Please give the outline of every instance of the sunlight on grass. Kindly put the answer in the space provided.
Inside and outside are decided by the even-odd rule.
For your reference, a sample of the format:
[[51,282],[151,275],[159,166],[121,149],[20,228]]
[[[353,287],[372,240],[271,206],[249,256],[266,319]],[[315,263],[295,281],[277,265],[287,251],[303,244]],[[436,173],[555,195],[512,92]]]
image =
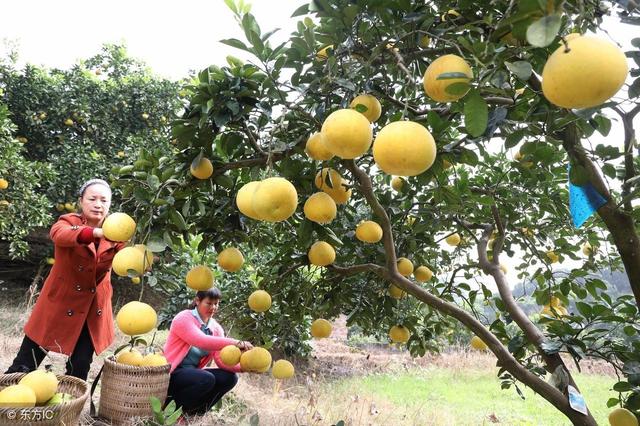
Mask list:
[[[387,405],[393,406],[399,419],[405,419],[405,424],[412,424],[411,419],[429,419],[426,424],[443,424],[470,425],[491,424],[489,416],[494,415],[501,424],[520,425],[570,425],[569,421],[548,403],[529,389],[521,387],[527,399],[522,400],[514,389],[501,390],[499,381],[494,373],[489,371],[459,371],[440,369],[433,369],[397,374],[373,375],[345,380],[331,385],[331,390],[337,400],[352,398],[357,394],[359,398],[365,398],[375,401],[385,401]],[[609,410],[606,406],[606,401],[617,394],[608,390],[616,380],[609,377],[578,375],[575,378],[583,393],[599,424],[607,424],[607,417]]]

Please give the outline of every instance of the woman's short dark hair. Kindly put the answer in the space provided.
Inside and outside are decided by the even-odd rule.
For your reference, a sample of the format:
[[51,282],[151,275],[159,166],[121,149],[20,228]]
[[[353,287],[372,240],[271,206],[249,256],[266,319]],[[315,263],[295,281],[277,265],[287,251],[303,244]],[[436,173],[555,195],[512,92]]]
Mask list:
[[[205,299],[209,299],[210,298],[216,300],[222,300],[222,293],[217,287],[213,287],[209,289],[202,291],[198,291],[195,296],[197,300],[201,301]],[[190,308],[191,310],[197,306],[195,301],[191,303]]]

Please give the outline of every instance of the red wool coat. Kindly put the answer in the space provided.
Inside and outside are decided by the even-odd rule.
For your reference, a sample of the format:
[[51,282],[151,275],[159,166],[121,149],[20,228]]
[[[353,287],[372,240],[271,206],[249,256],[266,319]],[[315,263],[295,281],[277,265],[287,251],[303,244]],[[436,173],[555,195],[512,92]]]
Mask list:
[[113,256],[125,245],[101,238],[97,251],[94,244],[82,244],[77,242],[78,236],[87,225],[83,216],[76,213],[62,215],[49,231],[55,247],[55,263],[47,278],[24,330],[27,336],[45,349],[69,355],[73,350],[86,321],[96,354],[100,354],[114,341],[114,331],[112,307],[112,289],[110,277]]

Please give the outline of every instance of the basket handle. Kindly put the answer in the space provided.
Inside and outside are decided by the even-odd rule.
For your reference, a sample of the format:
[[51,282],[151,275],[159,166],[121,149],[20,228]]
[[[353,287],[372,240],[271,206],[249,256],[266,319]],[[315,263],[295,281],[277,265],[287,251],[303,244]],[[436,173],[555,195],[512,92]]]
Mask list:
[[91,387],[89,399],[90,399],[90,416],[95,418],[96,414],[96,408],[94,403],[93,396],[94,393],[101,376],[102,372],[104,368],[104,363],[94,380]]

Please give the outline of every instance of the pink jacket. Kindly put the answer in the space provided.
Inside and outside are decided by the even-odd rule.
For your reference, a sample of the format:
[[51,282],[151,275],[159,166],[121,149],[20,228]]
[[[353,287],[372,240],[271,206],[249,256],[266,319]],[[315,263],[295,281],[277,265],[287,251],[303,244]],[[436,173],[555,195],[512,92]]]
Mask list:
[[236,373],[241,371],[240,365],[229,367],[222,363],[220,359],[220,350],[228,345],[234,345],[238,343],[238,340],[224,337],[224,330],[215,320],[211,319],[208,326],[213,335],[206,335],[201,331],[199,320],[192,315],[191,310],[183,310],[174,317],[171,324],[168,337],[164,347],[164,356],[171,365],[170,372],[173,372],[186,356],[191,346],[195,346],[205,350],[210,351],[210,354],[202,359],[198,368],[204,368],[213,359],[219,368]]

